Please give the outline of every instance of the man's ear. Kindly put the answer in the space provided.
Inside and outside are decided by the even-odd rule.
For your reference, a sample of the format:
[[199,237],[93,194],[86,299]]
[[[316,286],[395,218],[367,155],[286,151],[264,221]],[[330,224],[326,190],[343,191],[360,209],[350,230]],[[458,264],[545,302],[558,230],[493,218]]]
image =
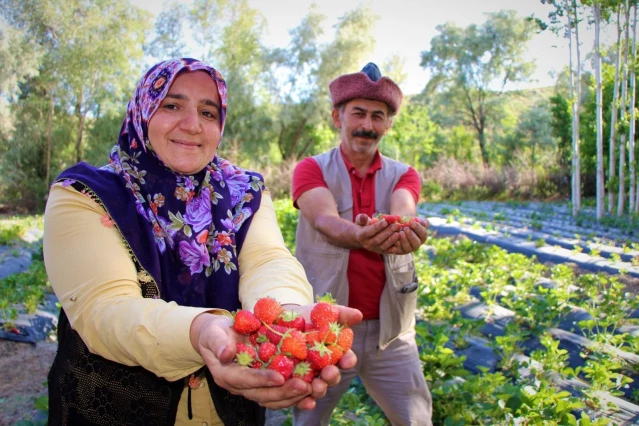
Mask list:
[[389,131],[392,126],[393,122],[393,117],[390,117],[388,123],[388,124],[385,129],[383,133],[384,136],[388,131]]
[[334,124],[338,129],[341,129],[341,124],[340,113],[338,109],[334,108],[333,108],[331,113]]

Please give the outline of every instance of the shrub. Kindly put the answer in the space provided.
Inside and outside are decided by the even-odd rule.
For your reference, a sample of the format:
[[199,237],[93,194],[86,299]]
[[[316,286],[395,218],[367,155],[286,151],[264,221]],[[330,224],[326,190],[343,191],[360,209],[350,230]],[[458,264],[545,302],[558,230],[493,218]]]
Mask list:
[[295,239],[298,220],[298,212],[293,205],[291,198],[281,198],[274,201],[277,219],[279,225],[286,245],[294,255],[295,250]]

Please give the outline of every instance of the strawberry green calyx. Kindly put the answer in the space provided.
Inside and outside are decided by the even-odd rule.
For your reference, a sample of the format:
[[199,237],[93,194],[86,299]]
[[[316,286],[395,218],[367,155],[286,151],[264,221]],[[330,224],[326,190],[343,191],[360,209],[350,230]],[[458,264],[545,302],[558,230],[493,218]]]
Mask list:
[[255,360],[255,351],[253,347],[239,343],[237,343],[236,348],[236,360],[239,365],[246,366],[251,366]]
[[337,301],[333,298],[331,293],[329,292],[327,292],[320,296],[318,294],[316,297],[318,303],[321,302],[323,302],[331,304],[335,304],[336,302]]
[[315,371],[311,367],[310,363],[303,361],[296,365],[293,372],[292,377],[301,379],[310,384],[315,376]]

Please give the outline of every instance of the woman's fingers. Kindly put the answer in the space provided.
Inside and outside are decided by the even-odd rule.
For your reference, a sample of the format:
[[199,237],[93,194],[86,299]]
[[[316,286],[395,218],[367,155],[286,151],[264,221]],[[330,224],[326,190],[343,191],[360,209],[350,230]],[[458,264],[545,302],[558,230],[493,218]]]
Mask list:
[[299,379],[289,379],[282,386],[266,388],[258,388],[246,389],[242,391],[242,395],[247,398],[256,401],[261,405],[268,408],[275,409],[285,408],[295,405],[304,398],[311,394],[311,388],[309,384]]
[[338,321],[342,324],[347,324],[345,325],[352,326],[358,324],[363,319],[363,314],[357,309],[341,305],[337,305],[339,310],[339,317]]

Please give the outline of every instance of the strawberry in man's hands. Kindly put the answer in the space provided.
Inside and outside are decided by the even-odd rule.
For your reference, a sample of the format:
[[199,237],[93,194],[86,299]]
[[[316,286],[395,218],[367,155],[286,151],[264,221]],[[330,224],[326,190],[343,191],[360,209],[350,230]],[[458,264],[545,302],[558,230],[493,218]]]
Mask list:
[[401,228],[409,227],[411,223],[415,222],[419,224],[420,220],[417,216],[404,216],[385,214],[379,213],[370,220],[369,224],[376,223],[383,220],[391,224],[395,223],[399,224]]

